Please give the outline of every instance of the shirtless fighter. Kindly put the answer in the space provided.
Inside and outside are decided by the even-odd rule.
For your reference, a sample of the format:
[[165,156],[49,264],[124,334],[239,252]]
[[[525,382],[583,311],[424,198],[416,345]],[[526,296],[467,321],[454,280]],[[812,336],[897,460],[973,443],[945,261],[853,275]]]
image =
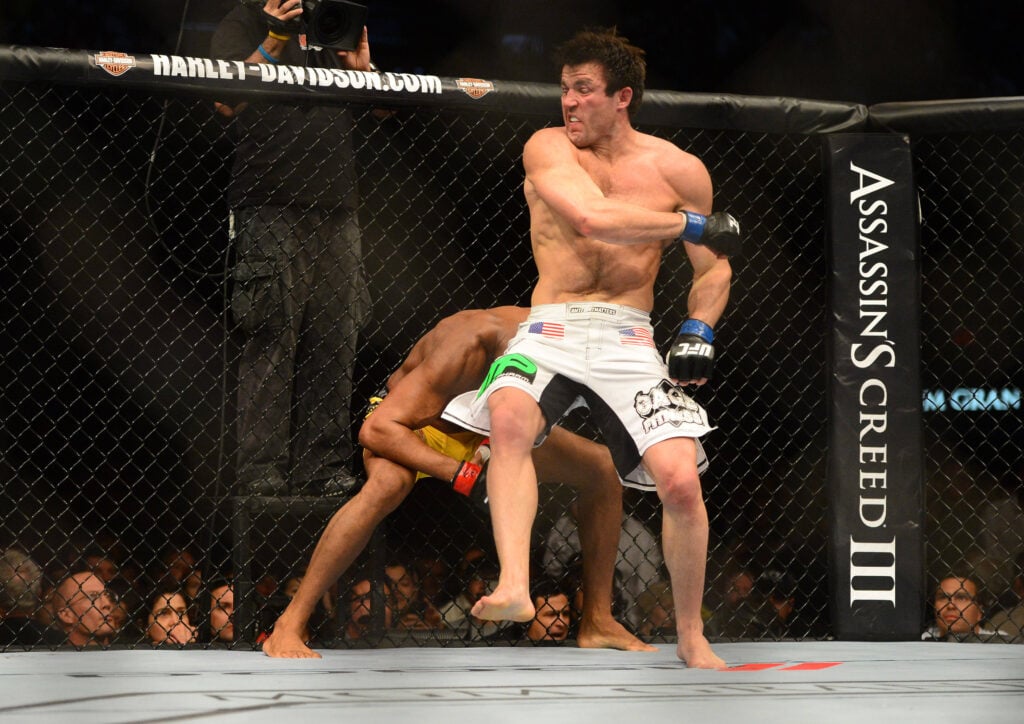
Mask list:
[[[528,588],[530,531],[537,509],[537,478],[530,449],[566,411],[581,403],[589,406],[625,484],[656,490],[663,505],[662,545],[673,588],[678,640],[677,655],[693,668],[723,668],[704,635],[701,611],[709,527],[698,470],[703,455],[698,438],[711,429],[704,409],[686,395],[679,384],[702,384],[711,378],[713,329],[727,306],[732,273],[728,257],[739,249],[739,225],[730,215],[712,213],[712,182],[702,161],[667,141],[635,130],[630,121],[642,98],[645,68],[643,52],[613,31],[581,31],[560,48],[563,126],[537,130],[524,147],[525,193],[531,217],[531,240],[539,278],[532,295],[530,315],[468,407],[460,399],[444,417],[490,436],[489,499],[501,570],[497,588],[475,604],[472,614],[480,619],[528,621],[535,612]],[[675,244],[685,248],[694,273],[684,321],[665,364],[656,350],[650,318],[655,284],[663,252]]]

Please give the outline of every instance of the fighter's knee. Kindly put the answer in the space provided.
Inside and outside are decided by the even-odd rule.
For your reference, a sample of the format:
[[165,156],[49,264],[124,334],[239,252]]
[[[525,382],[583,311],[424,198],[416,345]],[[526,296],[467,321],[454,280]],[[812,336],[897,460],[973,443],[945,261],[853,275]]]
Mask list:
[[374,507],[390,512],[397,508],[409,495],[416,480],[403,478],[402,479],[371,475],[363,486],[358,494]]
[[691,472],[674,472],[664,476],[658,480],[658,494],[664,506],[671,508],[693,508],[702,502],[702,491],[699,477],[695,470]]
[[490,434],[492,441],[501,440],[507,445],[514,445],[518,447],[532,447],[533,442],[540,430],[540,417],[539,412],[535,415],[513,406],[496,405],[490,410],[491,426]]
[[382,432],[371,416],[364,421],[359,430],[358,435],[358,441],[361,446],[369,450],[376,450],[381,437]]

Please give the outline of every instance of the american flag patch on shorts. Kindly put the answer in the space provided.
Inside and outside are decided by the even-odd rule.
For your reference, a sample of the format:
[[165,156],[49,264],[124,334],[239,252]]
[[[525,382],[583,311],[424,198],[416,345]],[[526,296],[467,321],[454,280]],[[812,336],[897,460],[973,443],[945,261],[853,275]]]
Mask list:
[[564,338],[564,324],[545,322],[533,322],[527,331],[532,334],[539,334],[545,337],[552,338]]
[[620,343],[624,345],[643,346],[653,348],[655,347],[651,332],[645,328],[639,327],[633,327],[619,329],[619,335]]

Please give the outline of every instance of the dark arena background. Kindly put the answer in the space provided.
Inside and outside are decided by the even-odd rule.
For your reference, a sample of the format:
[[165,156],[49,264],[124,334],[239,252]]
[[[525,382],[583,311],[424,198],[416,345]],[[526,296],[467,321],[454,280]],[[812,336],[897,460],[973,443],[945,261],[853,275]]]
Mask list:
[[[68,569],[87,559],[121,601],[122,629],[109,647],[140,666],[175,674],[177,664],[155,659],[145,609],[157,582],[174,570],[201,595],[215,582],[230,579],[234,594],[234,642],[183,644],[195,671],[258,670],[264,660],[215,658],[255,653],[341,499],[308,496],[258,497],[242,495],[235,481],[235,403],[240,334],[229,310],[234,262],[225,196],[237,132],[212,106],[221,99],[348,107],[353,114],[364,260],[374,308],[360,337],[352,409],[354,435],[367,401],[425,331],[456,310],[528,303],[535,278],[522,185],[521,147],[537,128],[560,124],[557,77],[531,55],[516,66],[511,41],[480,71],[456,55],[416,64],[401,59],[398,20],[382,21],[378,74],[353,73],[325,80],[222,66],[206,59],[211,26],[230,3],[187,14],[181,34],[114,32],[120,47],[49,41],[36,30],[0,46],[0,223],[3,326],[0,330],[0,552],[20,551],[37,564],[28,618],[45,620],[47,593]],[[717,427],[704,441],[712,464],[703,481],[711,528],[705,604],[706,629],[737,673],[799,667],[801,679],[757,679],[781,695],[817,701],[809,675],[845,663],[847,695],[885,697],[871,662],[907,657],[889,681],[901,681],[940,655],[904,649],[932,623],[935,585],[949,573],[974,579],[989,618],[1024,599],[1024,417],[1020,406],[1024,349],[1024,99],[1012,94],[1016,79],[989,77],[986,97],[897,97],[895,86],[866,101],[818,100],[810,68],[806,96],[719,91],[705,79],[678,93],[671,65],[654,71],[636,125],[701,157],[715,183],[715,207],[739,218],[745,249],[735,260],[731,303],[718,327],[715,381],[693,393]],[[427,478],[389,518],[319,610],[310,635],[335,672],[357,666],[337,654],[354,648],[380,671],[397,665],[385,649],[416,652],[419,677],[445,669],[443,654],[469,648],[476,657],[450,666],[498,671],[479,650],[536,648],[525,636],[480,641],[439,627],[404,629],[384,617],[393,597],[386,570],[402,564],[439,605],[454,598],[481,568],[466,561],[475,548],[494,558],[489,519],[442,481]],[[654,670],[673,670],[674,629],[663,621],[668,578],[657,542],[662,523],[656,496],[627,489],[614,612],[630,629],[666,653]],[[578,588],[570,487],[543,486],[533,542],[535,571],[572,594]],[[670,249],[661,268],[653,321],[662,352],[684,316],[690,270],[682,249]],[[968,680],[1021,702],[1024,662],[1017,653],[996,662],[986,647]],[[60,641],[23,645],[0,640],[0,673],[13,683],[36,654],[64,648]],[[588,674],[572,653],[572,629],[566,647],[536,652],[537,668],[550,656],[557,685]],[[701,691],[667,680],[655,700],[706,702],[723,680],[693,679]],[[354,582],[368,579],[371,619],[358,636],[347,633]],[[54,702],[9,704],[14,715],[90,711]],[[299,160],[310,176],[329,178],[333,170],[310,156]],[[3,596],[5,632],[17,627],[16,600]],[[922,674],[930,681],[964,679],[963,669]],[[638,654],[623,654],[622,671],[647,669]],[[388,682],[360,682],[387,704]],[[1019,644],[1024,633],[1011,618],[999,627]],[[596,438],[584,412],[567,424]],[[534,663],[513,664],[525,687]],[[167,27],[180,28],[181,8],[168,13]],[[777,617],[779,599],[794,608],[788,620]],[[590,685],[629,684],[601,674]],[[90,667],[67,662],[69,680]]]

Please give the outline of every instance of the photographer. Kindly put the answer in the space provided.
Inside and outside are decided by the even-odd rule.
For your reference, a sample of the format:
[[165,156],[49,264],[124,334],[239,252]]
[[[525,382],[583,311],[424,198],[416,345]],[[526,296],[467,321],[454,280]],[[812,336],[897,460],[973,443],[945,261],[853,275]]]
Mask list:
[[[219,113],[234,120],[238,143],[229,187],[230,233],[236,252],[231,306],[234,320],[244,336],[238,372],[236,481],[242,495],[342,495],[356,486],[349,467],[353,451],[350,426],[350,402],[357,337],[371,307],[361,257],[361,233],[356,214],[358,202],[353,146],[354,121],[348,108],[284,105],[261,102],[215,105]],[[310,30],[303,15],[319,11],[318,1],[268,0],[262,5],[243,0],[221,21],[212,39],[211,56],[226,60],[367,71],[372,69],[366,29],[360,16],[350,50],[325,49],[306,42]]]

